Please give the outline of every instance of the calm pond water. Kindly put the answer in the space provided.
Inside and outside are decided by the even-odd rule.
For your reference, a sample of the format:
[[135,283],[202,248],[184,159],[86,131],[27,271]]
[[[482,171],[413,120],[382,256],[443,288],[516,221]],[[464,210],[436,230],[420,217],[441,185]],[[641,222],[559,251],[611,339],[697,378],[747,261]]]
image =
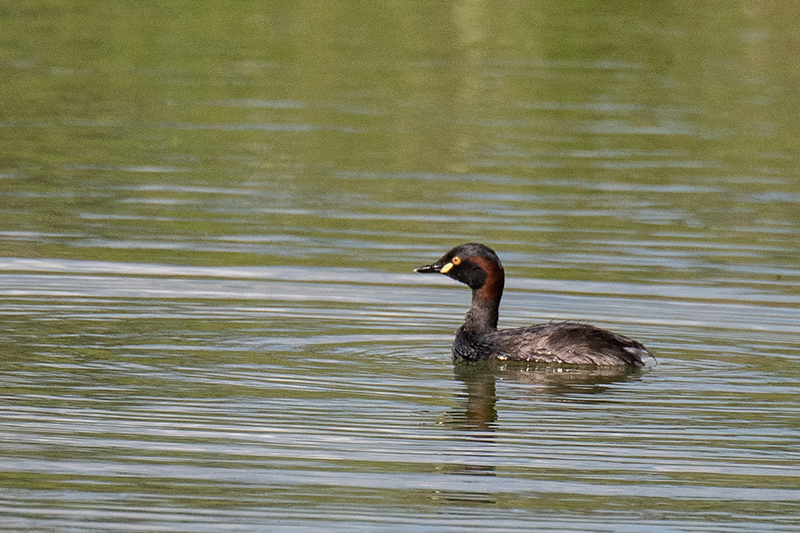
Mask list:
[[[19,2],[0,7],[0,528],[15,531],[457,531],[797,531],[800,520],[800,58],[800,5],[792,2],[724,2],[703,6],[650,2],[594,5],[578,2],[476,2],[440,2],[129,2]],[[659,364],[628,375],[520,365],[453,365],[449,345],[470,301],[467,289],[445,278],[411,274],[458,243],[484,241],[500,253],[508,276],[500,323],[507,328],[560,318],[591,322],[639,339],[653,349]]]

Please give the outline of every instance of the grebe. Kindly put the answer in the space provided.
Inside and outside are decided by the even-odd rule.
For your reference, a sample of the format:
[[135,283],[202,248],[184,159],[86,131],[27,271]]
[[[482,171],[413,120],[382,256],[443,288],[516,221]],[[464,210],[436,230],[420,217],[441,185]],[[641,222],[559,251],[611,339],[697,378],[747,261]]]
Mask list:
[[457,331],[452,350],[454,360],[517,360],[541,363],[558,363],[607,366],[643,366],[643,357],[652,355],[644,345],[630,338],[590,325],[571,322],[554,322],[512,329],[497,329],[500,302],[504,286],[504,270],[496,253],[484,244],[470,243],[455,247],[433,264],[422,266],[413,271],[420,273],[442,273],[472,288],[472,302],[463,324]]

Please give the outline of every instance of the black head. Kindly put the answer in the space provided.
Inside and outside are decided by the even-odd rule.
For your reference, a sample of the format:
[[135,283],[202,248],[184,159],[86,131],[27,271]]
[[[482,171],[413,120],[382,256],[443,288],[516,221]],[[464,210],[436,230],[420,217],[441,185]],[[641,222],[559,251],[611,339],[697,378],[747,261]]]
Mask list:
[[433,264],[422,266],[413,271],[420,273],[441,273],[469,286],[473,290],[480,289],[486,283],[487,277],[500,282],[501,291],[504,276],[502,264],[495,252],[484,244],[474,243],[459,245],[448,252]]

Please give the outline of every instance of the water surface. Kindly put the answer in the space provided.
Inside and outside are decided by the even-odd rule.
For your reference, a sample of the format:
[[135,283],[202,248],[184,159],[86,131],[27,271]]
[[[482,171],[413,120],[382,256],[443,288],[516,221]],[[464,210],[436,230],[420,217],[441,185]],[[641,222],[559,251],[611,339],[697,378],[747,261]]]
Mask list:
[[[627,6],[471,2],[347,3],[173,3],[168,6],[120,1],[91,6],[17,4],[0,10],[0,422],[0,513],[11,531],[148,531],[291,530],[796,531],[800,516],[800,196],[796,76],[797,8],[789,2],[672,7],[650,3]],[[453,365],[449,345],[469,303],[469,292],[450,279],[412,274],[459,242],[484,241],[498,251],[506,267],[507,287],[499,320],[504,328],[563,318],[591,322],[639,339],[653,349],[659,364],[629,374],[524,365]]]

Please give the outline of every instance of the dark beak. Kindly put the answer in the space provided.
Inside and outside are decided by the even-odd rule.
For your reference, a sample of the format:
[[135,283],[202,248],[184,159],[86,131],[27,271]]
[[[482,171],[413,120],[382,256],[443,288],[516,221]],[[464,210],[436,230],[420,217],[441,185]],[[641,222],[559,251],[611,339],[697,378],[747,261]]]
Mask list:
[[416,273],[440,273],[442,265],[437,262],[433,264],[422,266],[413,270]]

